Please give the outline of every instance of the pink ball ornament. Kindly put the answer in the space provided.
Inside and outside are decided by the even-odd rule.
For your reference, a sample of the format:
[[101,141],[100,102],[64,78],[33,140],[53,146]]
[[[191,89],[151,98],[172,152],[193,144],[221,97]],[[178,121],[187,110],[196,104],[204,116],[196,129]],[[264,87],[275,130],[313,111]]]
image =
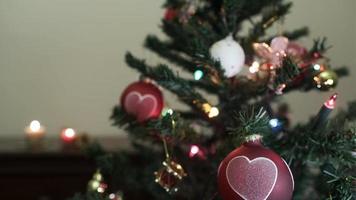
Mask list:
[[300,60],[304,58],[305,57],[307,53],[307,49],[302,46],[299,44],[295,42],[289,42],[287,47],[286,50],[287,55],[292,56],[292,57]]
[[271,42],[271,45],[270,45],[273,50],[273,51],[277,52],[284,51],[286,50],[289,42],[289,39],[285,37],[281,36],[280,36],[273,38]]
[[134,116],[138,122],[142,122],[159,117],[163,108],[163,96],[160,90],[156,86],[151,83],[143,81],[139,81],[131,84],[126,88],[122,94],[121,99],[121,104],[124,110],[129,114]]
[[218,170],[218,181],[219,193],[224,200],[291,200],[294,188],[294,183],[292,174],[286,162],[277,154],[271,150],[264,147],[261,143],[259,138],[248,141],[230,153],[221,163]]

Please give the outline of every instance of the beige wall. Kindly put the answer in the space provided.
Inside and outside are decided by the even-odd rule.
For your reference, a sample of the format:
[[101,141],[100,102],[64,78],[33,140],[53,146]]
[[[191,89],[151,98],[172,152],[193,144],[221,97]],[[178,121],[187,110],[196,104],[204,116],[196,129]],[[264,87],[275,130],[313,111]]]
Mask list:
[[[157,58],[141,48],[142,42],[146,34],[159,32],[158,26],[163,12],[161,8],[162,0],[0,0],[0,136],[22,136],[24,127],[31,119],[38,119],[46,125],[50,135],[54,136],[62,126],[71,126],[83,131],[87,131],[97,136],[117,134],[119,130],[110,126],[109,116],[112,106],[117,102],[121,92],[127,84],[137,79],[138,74],[126,67],[123,60],[125,50],[131,50],[137,54],[145,57],[152,62],[157,62]],[[298,0],[286,21],[286,28],[307,25],[311,27],[311,38],[303,40],[306,44],[310,45],[313,37],[326,36],[334,47],[330,50],[329,55],[334,65],[348,65],[354,76],[341,81],[339,85],[342,105],[347,101],[356,98],[355,82],[356,74],[356,0]],[[293,110],[292,116],[298,119],[306,120],[308,115],[317,112],[322,102],[329,94],[313,92],[301,95],[297,94],[289,95],[287,99],[291,102]]]

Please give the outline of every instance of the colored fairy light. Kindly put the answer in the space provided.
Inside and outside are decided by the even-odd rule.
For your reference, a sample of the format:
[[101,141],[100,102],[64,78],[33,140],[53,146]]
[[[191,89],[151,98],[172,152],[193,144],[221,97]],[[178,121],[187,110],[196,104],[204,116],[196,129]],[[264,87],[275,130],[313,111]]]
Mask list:
[[172,115],[174,111],[172,110],[174,109],[168,108],[164,108],[162,111],[161,115],[164,116],[168,115],[166,114]]
[[321,66],[319,64],[315,64],[314,66],[313,64],[313,69],[317,71],[321,69]]
[[208,117],[211,118],[215,117],[219,115],[219,111],[218,108],[214,107],[212,107],[208,114]]
[[314,119],[312,130],[315,130],[319,128],[327,122],[328,117],[335,107],[336,103],[337,95],[338,97],[337,93],[335,93],[325,102]]
[[278,95],[282,95],[283,94],[283,90],[285,89],[287,85],[283,83],[284,84],[281,84],[276,88],[275,93]]
[[327,100],[324,104],[327,108],[332,109],[336,108],[335,107],[335,103],[337,98],[337,93],[333,94],[329,99],[330,100]]
[[274,128],[278,126],[279,124],[279,120],[275,118],[274,118],[270,120],[269,123],[272,128]]
[[271,120],[270,118],[269,124],[273,133],[277,133],[281,132],[284,128],[283,123],[284,122],[277,118],[272,118]]
[[204,74],[202,70],[196,70],[194,73],[194,79],[196,80],[200,80],[203,76]]
[[208,103],[203,103],[201,107],[203,111],[207,114],[209,118],[213,118],[219,115],[219,109],[217,107],[213,107]]
[[117,196],[113,193],[112,193],[109,195],[109,199],[115,199],[116,197]]
[[193,157],[198,154],[200,150],[198,146],[196,145],[192,145],[190,148],[189,157]]
[[259,71],[260,63],[256,61],[255,60],[249,68],[250,73],[255,73]]

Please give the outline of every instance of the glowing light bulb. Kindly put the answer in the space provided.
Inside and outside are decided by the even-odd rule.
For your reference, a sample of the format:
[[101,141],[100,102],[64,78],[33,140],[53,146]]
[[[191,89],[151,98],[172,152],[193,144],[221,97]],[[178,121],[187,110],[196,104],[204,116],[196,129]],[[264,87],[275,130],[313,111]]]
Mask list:
[[334,80],[333,79],[329,79],[325,81],[324,84],[327,85],[333,85],[334,84]]
[[109,195],[109,199],[113,199],[117,196],[113,193],[112,193]]
[[219,115],[219,111],[218,108],[214,107],[211,107],[210,111],[209,112],[208,117],[211,118],[215,117]]
[[172,110],[174,109],[168,108],[164,108],[162,111],[161,115],[164,116],[168,115],[166,114],[172,115],[174,111]]
[[30,129],[32,132],[36,132],[40,131],[41,127],[41,125],[39,121],[35,120],[33,120],[30,124]]
[[279,120],[275,118],[274,118],[270,120],[269,123],[272,128],[274,128],[278,126],[279,124]]
[[76,134],[75,130],[71,128],[66,128],[62,131],[61,136],[62,140],[66,142],[71,142],[75,140]]
[[199,151],[199,147],[196,145],[192,145],[190,149],[190,153],[192,156],[196,155]]
[[337,93],[333,94],[329,99],[330,100],[328,100],[324,103],[324,107],[325,106],[330,109],[334,109],[335,107],[335,105],[337,97]]
[[76,133],[75,133],[74,129],[70,128],[68,128],[64,131],[64,135],[69,138],[73,138],[74,137]]
[[319,64],[315,64],[313,67],[313,69],[317,71],[321,69],[321,66]]
[[196,80],[200,80],[203,76],[204,74],[202,70],[196,70],[194,73],[194,79]]
[[255,73],[259,71],[260,64],[258,63],[260,62],[254,61],[250,67],[249,68],[250,73]]

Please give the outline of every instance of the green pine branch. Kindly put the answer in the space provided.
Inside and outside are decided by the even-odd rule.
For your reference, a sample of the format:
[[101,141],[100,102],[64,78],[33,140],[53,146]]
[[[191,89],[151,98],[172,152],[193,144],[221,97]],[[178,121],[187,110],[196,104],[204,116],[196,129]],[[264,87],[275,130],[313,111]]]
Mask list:
[[175,75],[166,65],[159,65],[156,67],[151,67],[147,65],[144,61],[136,58],[131,54],[127,52],[126,57],[126,61],[129,66],[139,71],[141,74],[154,80],[160,85],[177,95],[179,99],[194,108],[196,108],[196,104],[194,102],[206,103],[207,101],[202,96],[202,95],[195,91],[195,89],[190,85],[188,81]]

